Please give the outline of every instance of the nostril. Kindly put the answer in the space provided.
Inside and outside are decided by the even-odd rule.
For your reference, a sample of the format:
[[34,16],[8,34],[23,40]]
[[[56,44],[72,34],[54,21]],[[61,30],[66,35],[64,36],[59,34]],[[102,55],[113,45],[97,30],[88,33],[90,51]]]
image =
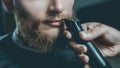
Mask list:
[[55,6],[49,6],[48,10],[47,11],[48,14],[51,15],[56,15],[62,13],[64,9],[58,8]]
[[56,2],[54,2],[48,6],[48,12],[51,14],[58,14],[63,12],[64,10],[64,8],[61,1],[57,0],[54,1]]
[[59,12],[62,12],[64,9],[62,4],[60,3],[56,3],[55,10]]

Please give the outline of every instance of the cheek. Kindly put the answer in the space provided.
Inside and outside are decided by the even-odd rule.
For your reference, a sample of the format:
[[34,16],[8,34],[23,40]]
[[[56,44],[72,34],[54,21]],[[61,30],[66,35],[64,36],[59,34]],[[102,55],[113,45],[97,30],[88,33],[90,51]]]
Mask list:
[[29,14],[31,14],[27,16],[32,16],[33,19],[39,19],[41,17],[45,16],[46,11],[47,9],[47,5],[48,1],[46,0],[42,1],[44,0],[36,0],[38,1],[28,2],[24,2],[26,1],[22,2],[22,4],[24,8],[28,13]]
[[[66,1],[63,0],[64,7],[69,8],[73,8],[74,2],[74,0],[64,0]],[[67,3],[66,4],[66,2],[67,2]]]
[[[66,12],[72,12],[73,10],[74,0],[63,0],[63,4]],[[67,3],[66,4],[66,2],[67,2]]]

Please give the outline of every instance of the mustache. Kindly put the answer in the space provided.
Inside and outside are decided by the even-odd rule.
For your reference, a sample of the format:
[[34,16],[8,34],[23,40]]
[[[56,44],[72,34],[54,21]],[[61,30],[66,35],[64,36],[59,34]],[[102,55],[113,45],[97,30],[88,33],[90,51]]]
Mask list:
[[73,14],[71,15],[62,14],[53,16],[52,15],[50,16],[44,17],[46,18],[41,18],[35,22],[39,22],[39,24],[42,23],[47,23],[54,20],[62,20],[68,18],[75,18]]

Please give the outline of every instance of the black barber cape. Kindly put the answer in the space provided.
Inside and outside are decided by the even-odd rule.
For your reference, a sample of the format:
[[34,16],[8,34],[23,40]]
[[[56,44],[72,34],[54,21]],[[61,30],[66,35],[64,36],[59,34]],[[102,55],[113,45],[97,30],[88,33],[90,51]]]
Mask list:
[[73,49],[70,49],[66,44],[64,48],[61,48],[57,50],[53,53],[49,54],[42,54],[32,51],[22,48],[18,46],[13,42],[12,38],[12,34],[9,34],[0,39],[0,68],[83,68],[84,64],[82,64],[82,61],[81,61],[77,58],[72,50]]

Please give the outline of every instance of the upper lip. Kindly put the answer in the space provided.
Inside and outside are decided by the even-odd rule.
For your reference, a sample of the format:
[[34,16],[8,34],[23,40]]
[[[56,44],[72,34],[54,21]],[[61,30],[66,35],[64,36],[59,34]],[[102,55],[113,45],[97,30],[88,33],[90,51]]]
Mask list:
[[62,22],[64,20],[60,19],[58,20],[47,20],[50,22]]

